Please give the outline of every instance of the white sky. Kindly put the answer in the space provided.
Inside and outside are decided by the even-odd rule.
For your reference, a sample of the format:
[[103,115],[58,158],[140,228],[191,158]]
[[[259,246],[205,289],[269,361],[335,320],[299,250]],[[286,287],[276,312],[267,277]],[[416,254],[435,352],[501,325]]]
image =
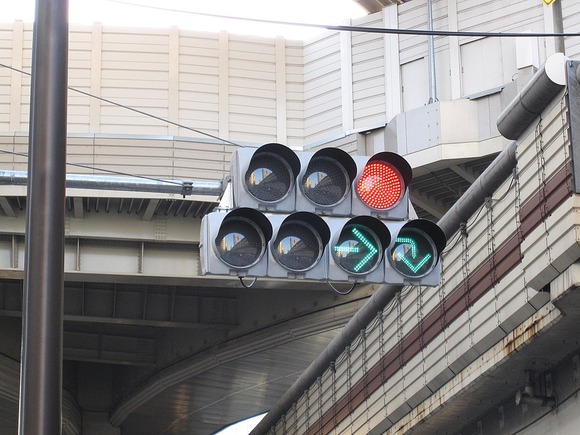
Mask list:
[[[215,32],[226,30],[233,33],[272,37],[280,35],[292,39],[308,39],[322,31],[310,28],[262,24],[254,22],[245,22],[237,20],[226,20],[197,16],[186,12],[195,12],[293,22],[334,25],[347,24],[347,19],[365,16],[366,12],[352,0],[69,0],[69,22],[79,24],[91,24],[97,21],[105,25],[147,27],[168,27],[173,25],[187,29]],[[31,23],[34,19],[35,0],[0,0],[2,13],[0,20],[9,23],[17,19]],[[161,9],[179,10],[184,12],[172,12]]]

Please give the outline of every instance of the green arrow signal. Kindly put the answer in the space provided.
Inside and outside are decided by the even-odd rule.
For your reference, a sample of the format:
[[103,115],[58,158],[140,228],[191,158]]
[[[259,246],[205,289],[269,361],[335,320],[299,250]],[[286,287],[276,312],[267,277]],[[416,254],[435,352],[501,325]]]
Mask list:
[[356,238],[360,240],[360,241],[369,251],[366,256],[361,259],[354,267],[354,271],[357,272],[361,270],[378,252],[378,250],[357,228],[353,228],[352,231]]
[[[415,275],[432,257],[431,253],[426,254],[418,263],[414,263],[405,255],[397,251],[398,260],[402,261]],[[397,243],[405,244],[410,246],[411,257],[415,260],[418,255],[418,247],[416,241],[411,238],[405,237],[398,237],[396,240]]]
[[361,249],[357,246],[352,247],[342,246],[335,246],[334,250],[336,251],[334,252],[347,253],[358,253],[360,250]]

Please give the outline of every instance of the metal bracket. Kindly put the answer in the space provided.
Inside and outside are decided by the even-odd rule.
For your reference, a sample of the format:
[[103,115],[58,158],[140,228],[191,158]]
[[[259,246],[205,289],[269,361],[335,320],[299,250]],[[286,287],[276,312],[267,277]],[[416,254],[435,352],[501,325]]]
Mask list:
[[184,198],[191,195],[193,191],[193,182],[191,181],[182,181],[182,185],[181,194],[183,197]]
[[567,73],[567,83],[568,87],[567,100],[569,129],[570,143],[573,169],[574,193],[580,193],[580,80],[580,62],[576,61],[566,61]]

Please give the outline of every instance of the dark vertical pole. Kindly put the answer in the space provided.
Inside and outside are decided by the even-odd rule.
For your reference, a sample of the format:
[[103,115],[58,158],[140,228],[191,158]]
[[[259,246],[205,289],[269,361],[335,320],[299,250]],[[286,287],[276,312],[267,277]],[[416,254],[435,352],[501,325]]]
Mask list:
[[62,340],[64,277],[64,222],[65,200],[68,43],[68,0],[37,0],[33,41],[30,126],[27,205],[26,246],[24,273],[22,352],[20,390],[19,435],[49,435],[61,433],[62,397]]

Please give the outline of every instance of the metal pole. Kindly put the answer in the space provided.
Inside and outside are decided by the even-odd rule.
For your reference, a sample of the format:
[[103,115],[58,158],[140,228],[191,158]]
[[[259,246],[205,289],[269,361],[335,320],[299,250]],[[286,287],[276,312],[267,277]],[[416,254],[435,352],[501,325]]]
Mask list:
[[22,347],[19,413],[19,435],[49,435],[61,433],[62,398],[62,342],[64,278],[64,223],[65,201],[68,43],[68,0],[37,0],[33,39],[31,101],[27,204],[26,245],[24,272]]
[[[429,99],[428,103],[430,104],[438,101],[437,91],[436,76],[435,48],[434,43],[434,35],[429,35],[428,39],[428,43],[429,75]],[[429,31],[433,31],[433,9],[432,0],[428,0],[427,9],[428,7],[428,27]]]
[[[551,5],[553,13],[553,24],[555,33],[564,33],[563,18],[562,11],[561,0],[557,0]],[[565,53],[565,42],[563,36],[555,37],[555,52]]]

